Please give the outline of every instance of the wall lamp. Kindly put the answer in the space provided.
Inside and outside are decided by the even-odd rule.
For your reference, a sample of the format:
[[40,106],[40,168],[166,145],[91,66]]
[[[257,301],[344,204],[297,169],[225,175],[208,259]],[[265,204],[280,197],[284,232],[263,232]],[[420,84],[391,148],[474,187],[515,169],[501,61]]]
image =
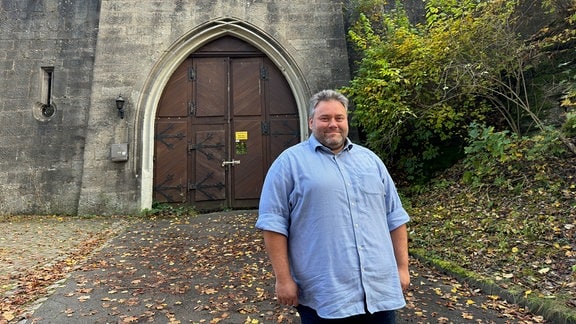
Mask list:
[[116,98],[115,103],[116,101],[116,107],[118,111],[120,118],[123,119],[125,110],[124,112],[125,99],[120,95]]

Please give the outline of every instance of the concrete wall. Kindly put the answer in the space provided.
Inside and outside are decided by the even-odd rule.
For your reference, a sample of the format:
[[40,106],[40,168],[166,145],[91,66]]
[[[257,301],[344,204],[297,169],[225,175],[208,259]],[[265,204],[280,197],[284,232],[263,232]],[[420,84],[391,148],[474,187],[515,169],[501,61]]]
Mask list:
[[[5,0],[0,3],[0,181],[0,213],[114,214],[135,213],[151,204],[153,137],[153,123],[157,101],[171,73],[190,54],[207,42],[223,35],[233,35],[251,43],[269,56],[283,71],[297,99],[301,117],[305,117],[306,104],[311,93],[321,89],[343,86],[349,80],[349,76],[343,16],[340,2],[327,0],[219,0],[178,0],[162,1],[140,0],[87,0],[81,1],[49,0],[43,1]],[[51,117],[42,116],[44,68],[54,67],[52,100],[57,112]],[[128,162],[112,162],[110,152],[111,144],[128,143],[129,157]],[[123,120],[117,116],[114,100],[120,93],[126,100],[126,115]]]

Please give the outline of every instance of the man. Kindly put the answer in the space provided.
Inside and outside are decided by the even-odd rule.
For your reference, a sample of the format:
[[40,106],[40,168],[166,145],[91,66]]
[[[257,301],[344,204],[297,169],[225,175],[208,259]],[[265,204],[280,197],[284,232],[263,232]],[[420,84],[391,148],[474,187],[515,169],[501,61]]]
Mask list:
[[276,277],[276,296],[281,304],[296,306],[303,324],[314,323],[395,323],[395,310],[405,306],[403,291],[409,287],[408,249],[406,224],[410,218],[402,206],[394,184],[386,168],[378,156],[366,148],[351,143],[348,137],[347,98],[334,90],[324,90],[311,97],[308,125],[312,132],[309,139],[286,150],[276,159],[268,172],[263,187],[256,226],[263,231],[265,245]]

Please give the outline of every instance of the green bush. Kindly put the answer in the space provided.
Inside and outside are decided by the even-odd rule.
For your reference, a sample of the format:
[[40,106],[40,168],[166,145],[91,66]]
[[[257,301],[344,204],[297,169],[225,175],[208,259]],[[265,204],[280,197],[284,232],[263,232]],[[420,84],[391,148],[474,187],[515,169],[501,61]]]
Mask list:
[[[565,152],[565,147],[559,139],[558,132],[552,129],[546,129],[536,135],[522,137],[508,131],[495,131],[494,127],[472,124],[470,127],[468,144],[465,148],[464,171],[462,180],[467,184],[477,187],[488,185],[510,190],[521,190],[527,181],[536,181],[545,185],[550,181],[547,168],[540,168],[536,165],[527,164],[526,161],[537,161],[559,156]],[[530,179],[526,176],[530,174]]]
[[166,217],[177,216],[175,217],[184,216],[193,216],[197,214],[197,211],[191,206],[175,204],[171,203],[153,202],[151,209],[145,209],[141,211],[141,216],[155,216]]
[[576,137],[576,112],[571,112],[573,113],[567,113],[566,117],[566,121],[563,123],[562,128],[562,133],[567,137]]
[[[360,58],[353,80],[341,91],[349,96],[354,107],[353,122],[364,132],[366,144],[381,156],[394,171],[412,182],[427,179],[462,158],[469,123],[493,120],[507,107],[513,106],[505,98],[521,98],[506,92],[510,90],[500,78],[518,74],[518,59],[513,55],[521,55],[523,44],[509,27],[514,7],[505,2],[480,2],[468,0],[458,2],[434,1],[426,2],[426,24],[412,24],[403,9],[400,1],[396,1],[395,10],[376,15],[361,15],[349,31],[349,37]],[[505,121],[517,121],[513,115]]]

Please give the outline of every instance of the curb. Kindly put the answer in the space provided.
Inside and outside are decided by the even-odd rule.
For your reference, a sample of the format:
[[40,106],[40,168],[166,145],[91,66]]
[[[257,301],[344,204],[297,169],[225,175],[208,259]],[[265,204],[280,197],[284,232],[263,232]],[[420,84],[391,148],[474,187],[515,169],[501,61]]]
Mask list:
[[457,280],[468,283],[473,286],[479,288],[487,294],[497,295],[508,301],[529,309],[532,313],[543,316],[547,320],[553,323],[560,324],[576,324],[576,314],[568,314],[550,308],[549,303],[541,302],[532,299],[528,299],[520,294],[514,293],[502,288],[497,285],[470,277],[461,274],[441,266],[439,263],[417,252],[411,251],[410,254],[420,261],[432,266],[438,270],[457,279]]

